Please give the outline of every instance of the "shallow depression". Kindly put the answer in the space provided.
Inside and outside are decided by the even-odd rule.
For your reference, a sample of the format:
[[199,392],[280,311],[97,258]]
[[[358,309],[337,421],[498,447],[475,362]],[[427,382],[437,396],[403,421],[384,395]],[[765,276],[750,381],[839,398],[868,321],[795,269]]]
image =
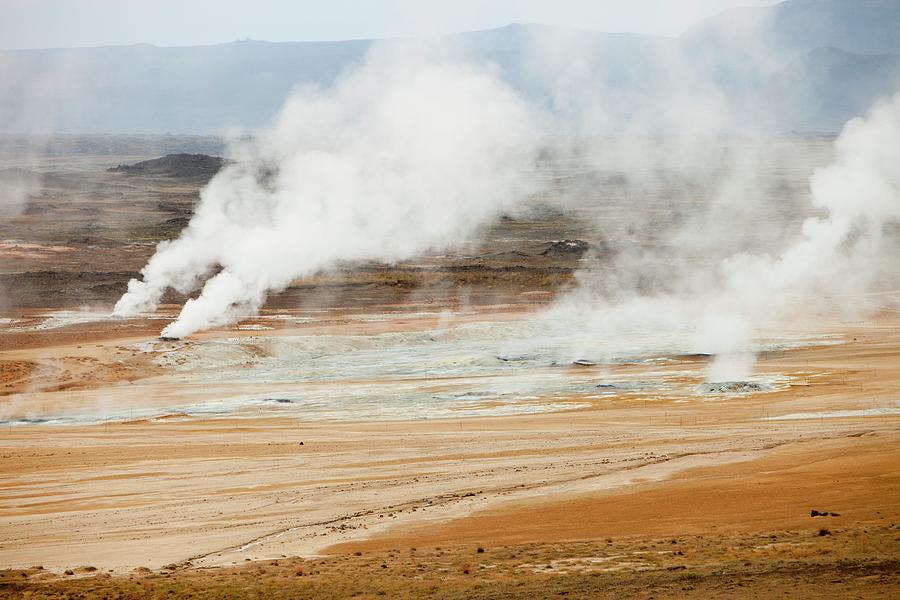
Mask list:
[[[6,418],[7,423],[79,423],[167,416],[285,416],[314,420],[395,420],[519,414],[582,408],[616,397],[680,398],[708,394],[724,396],[771,391],[784,382],[769,375],[743,384],[741,389],[697,389],[706,364],[702,361],[686,364],[682,357],[691,351],[681,335],[662,333],[593,340],[588,347],[579,339],[579,351],[572,351],[573,332],[549,321],[525,319],[450,323],[446,320],[436,328],[351,334],[349,328],[303,334],[296,329],[279,334],[248,334],[181,341],[147,340],[124,347],[150,361],[168,375],[128,389],[116,388],[114,394],[128,394],[126,399],[71,400],[64,411],[36,410],[25,393],[17,399],[24,409]],[[800,338],[762,344],[757,351],[770,351],[811,344],[836,343],[833,339]],[[155,386],[173,380],[185,391],[159,400]]]

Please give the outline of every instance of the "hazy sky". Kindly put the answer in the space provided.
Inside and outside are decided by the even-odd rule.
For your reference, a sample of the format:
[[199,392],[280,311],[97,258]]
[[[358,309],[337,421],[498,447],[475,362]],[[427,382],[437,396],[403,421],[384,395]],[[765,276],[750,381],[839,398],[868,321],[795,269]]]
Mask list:
[[142,42],[168,46],[213,44],[247,38],[272,41],[329,40],[419,35],[491,28],[514,22],[565,25],[600,31],[624,31],[665,35],[676,35],[698,20],[731,7],[774,4],[775,0],[456,0],[449,1],[423,0],[145,0],[0,0],[0,48],[34,48],[131,44]]

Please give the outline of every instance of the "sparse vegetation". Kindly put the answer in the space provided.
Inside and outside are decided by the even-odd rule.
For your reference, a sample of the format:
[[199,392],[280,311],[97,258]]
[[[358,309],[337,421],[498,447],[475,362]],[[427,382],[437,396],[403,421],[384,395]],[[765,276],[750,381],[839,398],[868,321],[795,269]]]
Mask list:
[[[890,549],[894,533],[890,527],[851,534],[827,557],[796,552],[806,544],[796,532],[782,532],[783,536],[795,541],[773,549],[768,535],[684,539],[678,542],[688,548],[692,560],[639,550],[645,545],[667,545],[668,539],[619,541],[612,548],[603,541],[504,547],[473,562],[470,548],[461,547],[415,553],[380,553],[369,556],[338,556],[324,560],[282,559],[219,569],[136,570],[124,577],[100,574],[60,577],[33,569],[0,572],[0,598],[173,598],[233,599],[246,598],[297,599],[400,597],[481,598],[749,598],[788,594],[794,597],[842,598],[847,597],[888,598],[900,588],[900,562]],[[749,560],[767,553],[766,561]],[[880,553],[866,549],[880,546]]]

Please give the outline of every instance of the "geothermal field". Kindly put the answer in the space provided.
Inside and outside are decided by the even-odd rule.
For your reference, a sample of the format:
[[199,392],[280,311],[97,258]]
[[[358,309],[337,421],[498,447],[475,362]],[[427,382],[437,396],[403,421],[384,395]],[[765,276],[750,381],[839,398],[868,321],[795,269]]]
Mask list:
[[[838,101],[821,80],[801,99],[794,70],[750,72],[719,53],[713,76],[696,66],[702,31],[667,40],[586,42],[588,36],[516,25],[429,41],[327,43],[307,60],[324,72],[346,59],[332,79],[286,88],[270,119],[235,130],[242,110],[201,92],[207,80],[184,77],[185,95],[167,93],[165,110],[120,115],[115,93],[103,106],[110,131],[60,112],[57,132],[23,132],[0,120],[0,244],[0,598],[592,598],[897,598],[900,594],[900,95],[871,91],[900,89],[900,57],[854,46],[836,68],[790,65],[813,77],[854,77],[855,97]],[[773,18],[834,4],[835,24],[857,23],[839,2],[794,2],[779,3]],[[75,89],[44,87],[15,105],[43,112],[48,97]],[[195,103],[217,126],[174,127]],[[91,48],[60,63],[86,77]],[[14,78],[29,53],[0,51]],[[883,22],[900,23],[881,3],[860,2]],[[600,94],[588,84],[598,77],[616,91]],[[629,61],[608,66],[621,43]],[[259,60],[278,65],[272,43]],[[136,78],[148,82],[162,72],[149,67]],[[150,62],[154,47],[130,49]],[[250,39],[234,50],[254,56]]]
[[[707,210],[697,198],[720,183],[714,168],[686,182],[662,172],[645,184],[632,184],[572,160],[542,164],[538,173],[573,204],[561,206],[542,196],[488,225],[476,240],[394,264],[370,262],[298,280],[234,323],[181,339],[159,339],[159,332],[177,316],[183,296],[169,292],[156,312],[125,317],[110,317],[110,308],[161,240],[177,236],[208,177],[189,155],[149,162],[159,172],[108,171],[120,164],[143,164],[138,156],[73,156],[49,157],[34,170],[44,185],[25,213],[3,223],[3,251],[2,396],[2,590],[47,593],[190,590],[262,585],[312,595],[427,593],[434,586],[464,595],[475,584],[490,589],[601,591],[627,586],[676,596],[686,586],[702,596],[749,585],[758,590],[795,589],[799,594],[838,578],[837,593],[886,593],[897,585],[900,319],[893,289],[853,295],[817,318],[756,330],[752,343],[737,352],[757,357],[743,379],[712,381],[709,376],[717,358],[703,340],[678,327],[643,327],[629,317],[584,314],[577,301],[578,278],[605,272],[635,244],[664,253],[664,226],[635,228],[616,206],[631,194],[642,198],[640,209],[652,215],[674,200],[685,206],[685,221]],[[832,138],[776,139],[745,149],[763,163],[752,184],[777,196],[778,210],[797,228],[810,213],[804,176],[833,157]],[[591,224],[611,221],[609,237]]]

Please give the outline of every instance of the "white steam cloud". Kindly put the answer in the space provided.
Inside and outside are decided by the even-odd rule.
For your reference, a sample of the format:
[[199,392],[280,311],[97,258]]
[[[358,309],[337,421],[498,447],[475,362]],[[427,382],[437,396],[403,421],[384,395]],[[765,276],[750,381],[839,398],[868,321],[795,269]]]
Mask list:
[[[900,95],[873,108],[869,116],[849,121],[836,142],[834,161],[811,176],[809,194],[815,212],[798,231],[779,204],[787,193],[755,188],[777,144],[742,129],[747,107],[733,106],[712,79],[669,45],[655,47],[653,67],[634,65],[653,85],[624,96],[597,83],[610,78],[588,59],[570,66],[570,58],[599,55],[581,40],[553,37],[527,41],[526,71],[549,90],[540,111],[506,85],[492,68],[475,66],[446,52],[387,45],[375,48],[363,62],[326,89],[304,88],[291,96],[271,130],[235,147],[233,161],[210,182],[192,221],[177,240],[164,242],[113,310],[123,316],[154,310],[168,287],[183,293],[201,290],[161,335],[180,338],[260,309],[270,292],[282,290],[295,279],[361,260],[397,261],[459,242],[533,192],[536,158],[551,135],[560,161],[628,179],[625,190],[651,189],[655,198],[715,173],[706,206],[675,218],[679,205],[641,206],[641,194],[629,193],[613,219],[590,181],[572,195],[543,193],[565,208],[581,209],[584,202],[599,204],[598,235],[622,243],[606,268],[578,272],[579,288],[566,295],[543,317],[558,332],[570,332],[572,358],[591,357],[591,347],[609,347],[610,340],[641,344],[644,351],[673,349],[713,354],[709,381],[743,381],[753,372],[755,336],[763,325],[779,324],[821,309],[845,309],[845,297],[870,290],[884,270],[883,241],[884,226],[900,218]],[[723,150],[723,138],[736,132],[749,136]],[[586,139],[579,135],[617,130],[623,135]],[[653,239],[654,244],[637,244],[633,230]],[[763,157],[749,150],[757,141]]]
[[505,207],[529,193],[523,173],[533,169],[539,138],[535,115],[526,103],[488,68],[476,68],[443,53],[438,59],[410,61],[408,46],[405,53],[382,49],[371,52],[362,65],[340,77],[332,87],[300,89],[288,100],[273,128],[236,149],[235,162],[220,172],[203,192],[195,217],[177,240],[163,243],[142,271],[143,281],[133,280],[113,311],[118,316],[154,310],[167,287],[186,293],[203,286],[200,295],[186,302],[178,319],[163,330],[162,336],[179,338],[204,329],[231,322],[240,314],[259,309],[270,292],[284,289],[293,280],[349,261],[374,260],[393,262],[462,240]]
[[[576,343],[589,350],[592,340],[653,334],[667,341],[680,336],[693,351],[713,354],[714,360],[707,378],[711,381],[736,381],[748,378],[756,359],[751,348],[756,329],[763,324],[777,324],[821,310],[842,311],[859,307],[845,299],[872,289],[884,271],[883,239],[885,227],[900,220],[900,93],[889,100],[876,105],[867,117],[850,120],[835,143],[835,158],[829,166],[816,170],[809,180],[810,200],[821,215],[804,220],[800,235],[780,253],[735,252],[716,262],[710,274],[701,265],[673,273],[678,279],[672,290],[654,293],[611,293],[611,288],[634,289],[627,281],[660,257],[653,255],[643,262],[640,257],[619,262],[634,272],[614,274],[618,277],[612,285],[598,280],[609,273],[581,272],[581,286],[555,306],[547,318],[577,323],[580,333]],[[704,233],[703,221],[690,223],[673,238],[686,246],[690,238],[716,236],[715,228],[729,228],[726,218],[705,222],[710,230]],[[672,250],[689,256],[689,250],[683,247]],[[740,195],[745,202],[750,194]]]

